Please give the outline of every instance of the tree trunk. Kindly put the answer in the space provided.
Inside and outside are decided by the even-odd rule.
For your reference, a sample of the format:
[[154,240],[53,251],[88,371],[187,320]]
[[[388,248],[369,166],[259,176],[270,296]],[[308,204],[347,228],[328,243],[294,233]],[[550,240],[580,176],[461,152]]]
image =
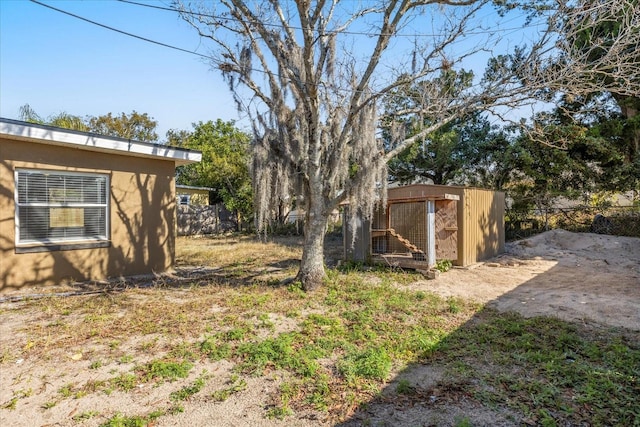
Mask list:
[[320,209],[315,209],[316,211],[309,209],[305,214],[304,235],[304,239],[302,259],[297,278],[302,284],[305,291],[312,291],[321,286],[325,277],[324,260],[324,239],[328,222],[328,216],[323,214]]

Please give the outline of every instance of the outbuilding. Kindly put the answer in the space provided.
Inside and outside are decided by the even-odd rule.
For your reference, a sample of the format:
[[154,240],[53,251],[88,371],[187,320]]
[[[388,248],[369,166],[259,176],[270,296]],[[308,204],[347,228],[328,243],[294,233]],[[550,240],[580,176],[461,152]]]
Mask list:
[[68,280],[96,280],[166,271],[173,265],[175,257],[176,211],[175,166],[201,161],[199,152],[168,146],[105,136],[0,118],[0,290],[36,285],[58,284]]
[[505,193],[470,187],[416,184],[388,189],[386,207],[376,211],[371,221],[360,221],[356,226],[355,241],[352,245],[351,233],[345,216],[345,258],[360,261],[372,260],[403,267],[414,268],[432,267],[437,261],[446,259],[459,266],[466,266],[492,257],[504,252],[505,240],[504,221]]

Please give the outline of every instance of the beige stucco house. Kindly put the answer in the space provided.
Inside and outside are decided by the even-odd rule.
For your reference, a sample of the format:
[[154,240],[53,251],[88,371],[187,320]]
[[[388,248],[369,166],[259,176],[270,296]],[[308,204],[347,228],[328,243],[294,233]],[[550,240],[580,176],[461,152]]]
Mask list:
[[173,265],[176,233],[176,195],[174,179],[175,166],[200,161],[201,153],[173,147],[109,137],[0,118],[0,291],[24,286],[57,284],[69,280],[92,280],[165,271]]

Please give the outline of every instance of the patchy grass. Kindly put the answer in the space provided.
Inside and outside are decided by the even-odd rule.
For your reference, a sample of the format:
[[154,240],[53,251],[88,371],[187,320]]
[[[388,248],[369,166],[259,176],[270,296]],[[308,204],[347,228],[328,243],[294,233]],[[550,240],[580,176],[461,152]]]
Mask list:
[[[473,323],[464,326],[440,342],[435,350],[427,360],[433,363],[443,364],[448,367],[451,381],[460,383],[480,401],[488,405],[505,405],[524,414],[528,421],[537,425],[608,425],[631,426],[640,421],[640,343],[631,341],[611,331],[590,330],[555,319],[540,317],[527,319],[513,313],[501,314],[494,311],[486,310],[477,315]],[[460,370],[460,363],[467,366]]]
[[[93,393],[132,393],[143,383],[167,389],[164,403],[138,416],[125,416],[115,410],[89,411],[76,415],[76,421],[102,417],[105,426],[146,425],[161,417],[187,410],[189,400],[220,402],[243,395],[250,377],[281,378],[262,416],[283,420],[299,411],[318,411],[331,422],[346,418],[361,405],[374,400],[396,373],[417,363],[427,363],[444,368],[447,374],[437,387],[466,395],[487,407],[505,407],[521,415],[527,423],[538,425],[631,425],[639,419],[640,346],[617,331],[595,330],[549,318],[525,319],[513,314],[500,314],[459,298],[444,299],[428,292],[407,290],[402,286],[418,279],[413,273],[352,265],[329,271],[326,285],[312,295],[303,293],[298,283],[283,281],[292,278],[301,252],[296,239],[260,243],[249,237],[229,237],[217,239],[178,239],[178,263],[214,267],[216,273],[185,286],[164,285],[156,288],[130,288],[114,293],[81,297],[26,300],[13,309],[0,311],[0,320],[15,313],[25,314],[25,322],[12,342],[11,357],[1,356],[0,367],[19,359],[50,360],[70,354],[88,353],[86,363],[74,365],[95,375],[109,371],[109,379],[57,384],[39,410],[51,408],[62,399],[80,399]],[[204,363],[224,363],[232,366],[231,378],[219,389],[205,392],[210,376],[204,372]],[[16,379],[9,400],[1,403],[1,410],[14,410],[26,396],[24,383]],[[405,400],[424,399],[425,392],[402,380],[393,390]],[[456,419],[456,425],[473,425],[473,418]],[[203,372],[195,379],[190,373]]]

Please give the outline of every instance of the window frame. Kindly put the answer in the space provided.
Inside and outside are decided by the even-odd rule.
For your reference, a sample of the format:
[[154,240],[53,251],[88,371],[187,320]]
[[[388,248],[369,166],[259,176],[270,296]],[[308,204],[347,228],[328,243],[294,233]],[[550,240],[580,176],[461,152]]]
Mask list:
[[[15,245],[16,253],[22,253],[69,250],[97,248],[110,246],[110,175],[106,173],[42,169],[38,168],[15,168],[14,175],[15,229]],[[104,234],[96,237],[47,238],[41,239],[20,239],[20,207],[44,207],[49,210],[57,208],[99,208],[103,210],[105,219]],[[20,202],[19,186],[20,174],[25,172],[76,177],[97,177],[105,179],[105,186],[104,203],[70,202],[53,203],[49,202]]]

